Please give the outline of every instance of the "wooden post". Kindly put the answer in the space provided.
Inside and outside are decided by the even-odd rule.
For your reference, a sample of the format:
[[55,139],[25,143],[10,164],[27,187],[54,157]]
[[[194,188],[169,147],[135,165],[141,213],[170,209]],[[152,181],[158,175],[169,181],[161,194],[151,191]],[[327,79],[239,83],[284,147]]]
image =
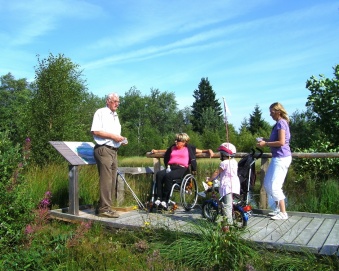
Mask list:
[[261,158],[261,162],[260,179],[260,185],[261,183],[260,190],[260,196],[259,205],[259,209],[267,209],[268,207],[268,200],[266,191],[264,188],[264,180],[269,164],[269,159],[265,157],[266,158]]
[[79,205],[78,186],[78,166],[73,165],[69,165],[69,214],[76,215],[78,216],[79,214]]
[[156,179],[156,174],[159,170],[160,172],[161,167],[161,163],[160,158],[153,158],[153,165],[154,169],[153,180],[155,183]]

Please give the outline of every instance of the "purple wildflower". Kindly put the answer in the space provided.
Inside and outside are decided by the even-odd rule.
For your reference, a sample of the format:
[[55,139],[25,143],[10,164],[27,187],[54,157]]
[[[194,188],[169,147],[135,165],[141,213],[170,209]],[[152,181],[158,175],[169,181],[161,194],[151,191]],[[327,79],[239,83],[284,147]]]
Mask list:
[[45,199],[41,200],[40,205],[43,207],[49,207],[47,206],[51,203],[50,202],[48,198],[43,198]]
[[52,197],[52,193],[49,191],[48,190],[45,194],[45,197],[49,197],[48,198]]
[[25,234],[32,234],[34,231],[33,227],[31,225],[27,225],[25,230]]

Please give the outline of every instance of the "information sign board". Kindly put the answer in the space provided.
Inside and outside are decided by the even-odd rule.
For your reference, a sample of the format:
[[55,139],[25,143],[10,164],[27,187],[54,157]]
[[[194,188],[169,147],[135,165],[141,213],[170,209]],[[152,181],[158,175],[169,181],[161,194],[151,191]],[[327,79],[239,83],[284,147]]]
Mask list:
[[94,158],[94,144],[91,142],[83,142],[63,141],[49,141],[49,142],[71,165],[87,165],[96,164],[96,162]]

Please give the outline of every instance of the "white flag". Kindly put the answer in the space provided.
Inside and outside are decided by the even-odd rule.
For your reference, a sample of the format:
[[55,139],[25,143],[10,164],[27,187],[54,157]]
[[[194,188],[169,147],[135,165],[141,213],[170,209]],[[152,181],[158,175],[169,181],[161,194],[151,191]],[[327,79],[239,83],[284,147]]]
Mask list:
[[223,96],[224,108],[225,113],[224,120],[225,124],[227,121],[227,116],[231,116],[231,113],[229,107],[228,107],[225,99]]

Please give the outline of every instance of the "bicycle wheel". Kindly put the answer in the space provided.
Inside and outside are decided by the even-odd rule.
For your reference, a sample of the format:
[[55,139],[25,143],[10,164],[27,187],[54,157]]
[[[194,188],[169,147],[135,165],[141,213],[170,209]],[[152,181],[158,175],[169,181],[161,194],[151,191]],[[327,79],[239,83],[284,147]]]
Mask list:
[[233,222],[236,227],[241,228],[245,228],[247,225],[247,221],[244,216],[244,215],[241,211],[237,210],[234,210],[233,215]]
[[181,202],[183,206],[186,211],[190,211],[196,204],[198,196],[198,188],[197,183],[195,177],[191,174],[187,174],[182,181],[180,189]]
[[203,217],[208,219],[209,221],[214,222],[215,222],[219,213],[219,211],[218,207],[213,201],[209,200],[207,201],[205,201],[202,206],[202,213]]

